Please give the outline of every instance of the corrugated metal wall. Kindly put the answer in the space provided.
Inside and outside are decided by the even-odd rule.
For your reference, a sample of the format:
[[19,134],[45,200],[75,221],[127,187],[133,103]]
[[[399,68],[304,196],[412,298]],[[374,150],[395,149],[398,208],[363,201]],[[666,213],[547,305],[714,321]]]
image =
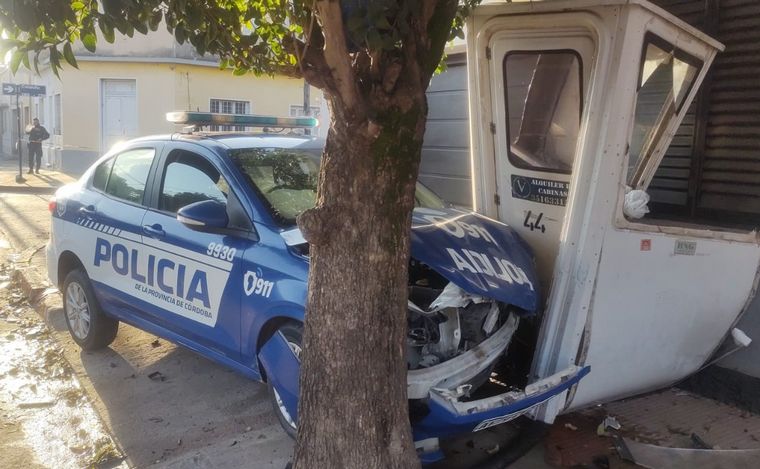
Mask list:
[[702,209],[714,209],[756,214],[760,214],[760,0],[721,0],[716,38],[726,45],[726,50],[716,58],[713,68],[713,79],[708,101],[708,118],[706,128],[705,156],[702,173],[698,207]]
[[[722,225],[739,224],[754,227],[760,225],[760,0],[654,0],[657,4],[726,44],[726,50],[718,55],[696,102],[678,133],[651,186],[654,211],[680,214],[693,220]],[[690,164],[686,166],[685,154],[691,154]]]
[[448,57],[448,70],[434,77],[427,92],[429,111],[423,146],[419,179],[450,203],[467,207],[472,206],[472,194],[470,173],[467,80],[465,59],[463,55]]

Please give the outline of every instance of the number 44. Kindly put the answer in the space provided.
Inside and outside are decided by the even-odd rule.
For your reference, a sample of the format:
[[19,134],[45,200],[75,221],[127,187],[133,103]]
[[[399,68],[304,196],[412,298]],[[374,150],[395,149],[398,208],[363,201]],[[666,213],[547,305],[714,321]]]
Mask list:
[[532,211],[528,210],[526,214],[523,225],[528,228],[532,231],[538,230],[545,234],[546,226],[542,223],[542,219],[544,214],[542,212],[537,215],[534,222],[530,219],[533,217]]

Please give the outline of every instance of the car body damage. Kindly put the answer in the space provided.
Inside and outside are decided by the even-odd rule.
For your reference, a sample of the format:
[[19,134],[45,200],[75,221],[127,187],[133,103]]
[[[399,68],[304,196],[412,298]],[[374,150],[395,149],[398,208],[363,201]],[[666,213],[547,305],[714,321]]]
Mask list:
[[511,304],[531,313],[537,309],[539,294],[531,250],[509,226],[475,213],[448,208],[418,208],[414,210],[411,237],[411,249],[412,257],[433,269],[445,278],[469,293]]
[[[407,353],[407,391],[410,402],[410,415],[419,451],[429,453],[438,437],[487,428],[513,419],[569,389],[589,372],[589,368],[572,367],[539,381],[529,383],[528,378],[538,328],[540,324],[538,283],[531,249],[509,226],[477,214],[440,205],[415,208],[412,221],[409,278]],[[262,349],[262,363],[266,369],[278,362],[294,359],[282,338],[275,336]],[[308,252],[305,241],[297,227],[281,232],[286,244],[300,253]],[[297,394],[297,386],[282,386],[284,396]],[[519,336],[519,344],[512,341]]]

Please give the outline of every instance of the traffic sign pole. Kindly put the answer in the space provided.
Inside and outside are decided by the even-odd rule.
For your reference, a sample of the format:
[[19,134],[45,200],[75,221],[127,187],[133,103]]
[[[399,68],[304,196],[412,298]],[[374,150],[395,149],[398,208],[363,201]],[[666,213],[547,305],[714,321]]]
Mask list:
[[16,178],[16,183],[21,183],[25,182],[22,171],[22,150],[21,117],[21,110],[19,102],[20,92],[17,88],[16,97],[17,119],[17,125],[18,137],[17,141],[18,161],[19,172]]

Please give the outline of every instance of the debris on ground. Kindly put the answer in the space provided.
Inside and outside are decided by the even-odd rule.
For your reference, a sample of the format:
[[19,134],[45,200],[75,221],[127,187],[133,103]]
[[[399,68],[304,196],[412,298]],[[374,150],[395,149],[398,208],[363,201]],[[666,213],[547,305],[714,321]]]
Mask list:
[[148,378],[154,381],[165,381],[166,377],[160,372],[156,371],[151,373],[148,376]]
[[0,454],[3,462],[16,461],[21,452],[30,466],[65,468],[91,467],[96,468],[115,467],[124,459],[108,434],[98,416],[85,396],[75,375],[63,357],[63,352],[21,290],[19,282],[10,275],[10,266],[0,263],[0,422]]

